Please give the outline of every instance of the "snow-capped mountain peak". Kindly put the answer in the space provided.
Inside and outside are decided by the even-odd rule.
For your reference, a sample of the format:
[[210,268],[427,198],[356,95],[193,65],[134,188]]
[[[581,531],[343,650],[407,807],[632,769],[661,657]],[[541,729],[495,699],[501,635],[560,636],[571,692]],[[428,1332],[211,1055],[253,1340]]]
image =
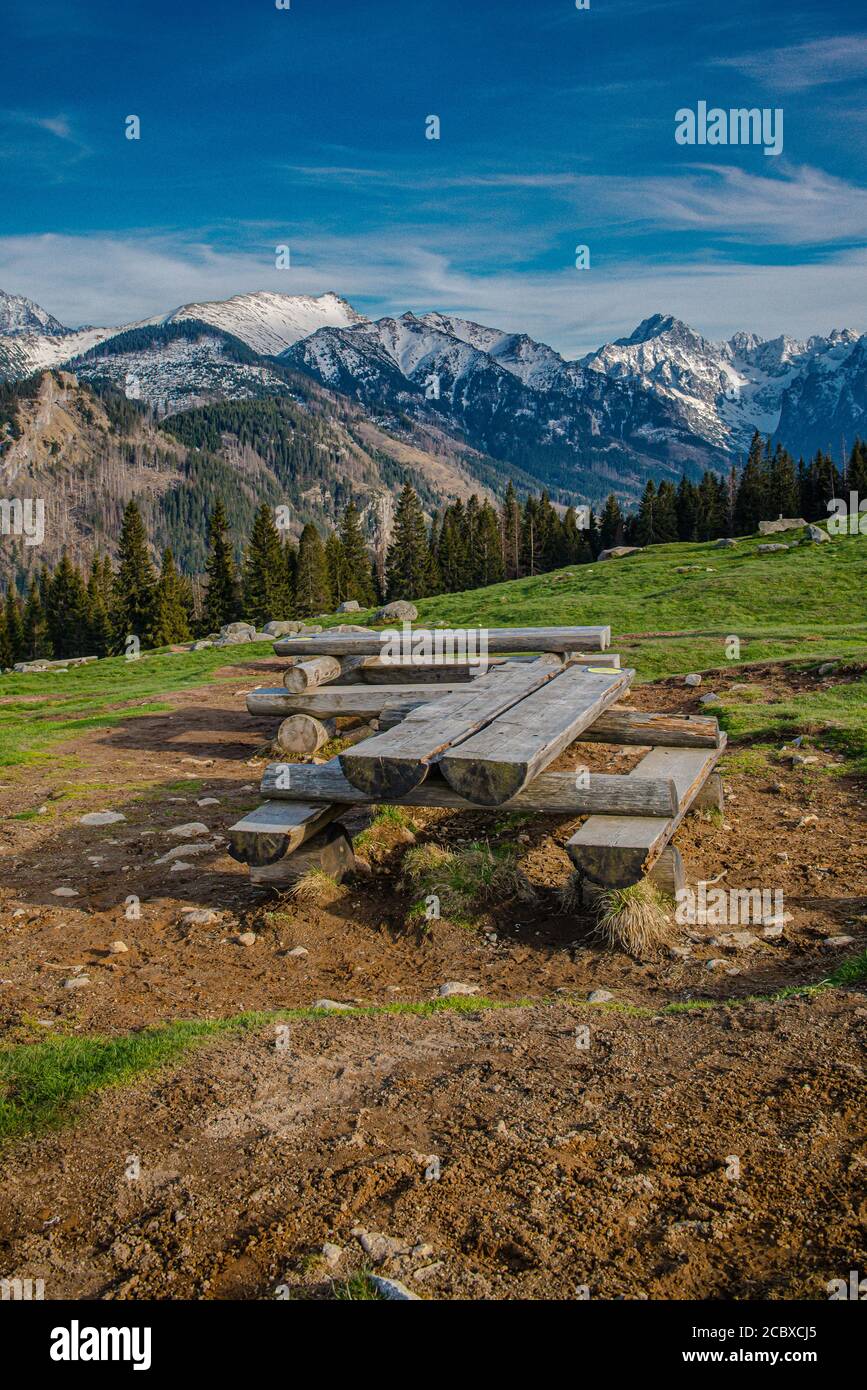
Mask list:
[[58,336],[63,335],[71,331],[64,327],[59,321],[33,301],[22,295],[8,294],[0,289],[0,335],[11,336],[28,333],[40,333]]
[[269,355],[277,355],[296,342],[325,327],[345,328],[366,322],[365,317],[357,312],[348,301],[330,291],[315,297],[266,291],[237,295],[224,301],[195,302],[186,304],[166,316],[165,323],[194,319],[206,322],[238,337],[254,350]]

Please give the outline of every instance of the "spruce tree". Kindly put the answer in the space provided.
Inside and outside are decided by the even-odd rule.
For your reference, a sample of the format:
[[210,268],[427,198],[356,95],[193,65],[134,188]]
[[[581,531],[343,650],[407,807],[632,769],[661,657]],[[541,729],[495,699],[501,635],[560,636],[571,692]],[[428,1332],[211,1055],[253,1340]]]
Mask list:
[[271,507],[262,503],[256,514],[251,532],[244,573],[243,585],[245,618],[259,627],[272,620],[288,618],[291,605],[285,556]]
[[431,568],[428,542],[423,513],[417,495],[408,481],[402,489],[396,508],[392,538],[386,557],[386,588],[389,601],[397,599],[415,599],[425,597],[429,590]]
[[656,521],[656,489],[653,479],[648,479],[639,506],[635,527],[635,543],[639,546],[645,546],[655,543],[658,539]]
[[520,542],[523,526],[521,510],[513,485],[510,479],[506,491],[501,518],[501,526],[503,538],[504,578],[510,580],[519,577],[520,565]]
[[0,671],[6,670],[12,667],[14,662],[14,656],[7,625],[5,604],[0,607]]
[[699,537],[699,517],[700,505],[698,488],[684,473],[678,486],[676,502],[677,526],[678,540],[685,542],[696,541]]
[[87,638],[88,654],[104,657],[112,652],[114,632],[109,607],[106,601],[105,572],[101,558],[97,555],[93,559],[87,585]]
[[329,607],[330,602],[328,570],[325,549],[318,531],[311,522],[303,528],[299,543],[295,598],[296,611],[300,617],[314,616]]
[[376,595],[372,581],[370,560],[361,527],[360,515],[354,502],[350,501],[344,511],[341,522],[340,535],[344,557],[346,580],[346,598],[355,600],[364,608],[372,607],[376,602]]
[[489,501],[485,501],[481,507],[478,520],[477,547],[477,567],[478,585],[485,586],[501,582],[504,576],[503,567],[502,544],[498,515]]
[[206,566],[207,583],[203,616],[203,626],[206,632],[216,632],[224,625],[238,620],[240,613],[240,598],[232,545],[228,531],[228,521],[222,499],[217,498],[208,522],[209,551]]
[[115,599],[115,633],[118,647],[122,649],[129,635],[136,636],[143,646],[150,644],[154,615],[156,577],[149,557],[146,531],[138,506],[134,500],[130,500],[124,511],[118,551],[119,567],[114,581]]
[[655,513],[655,522],[656,538],[659,543],[670,543],[678,540],[678,527],[676,507],[676,490],[670,481],[665,480],[658,486]]
[[763,449],[761,437],[755,430],[751,443],[747,460],[738,482],[734,508],[734,529],[738,535],[747,535],[756,531],[760,520],[766,519],[766,484],[763,463]]
[[47,622],[53,655],[57,659],[90,654],[85,652],[88,634],[87,613],[87,592],[79,571],[72,564],[65,549],[51,579],[48,591]]
[[46,616],[41,597],[41,587],[38,577],[33,577],[31,582],[24,611],[24,659],[29,661],[51,657],[52,651]]
[[619,504],[614,494],[610,493],[607,498],[600,519],[600,532],[603,548],[607,549],[622,544],[623,534],[623,518]]
[[153,645],[158,647],[189,641],[190,633],[187,613],[184,602],[183,585],[175,565],[171,549],[164,550],[160,577],[156,588],[155,611],[152,635]]
[[345,560],[342,543],[338,533],[331,531],[326,538],[324,549],[328,582],[329,601],[325,606],[329,608],[335,608],[347,598],[347,578]]
[[6,595],[5,608],[6,628],[14,662],[18,662],[24,659],[23,605],[15,587],[11,582]]

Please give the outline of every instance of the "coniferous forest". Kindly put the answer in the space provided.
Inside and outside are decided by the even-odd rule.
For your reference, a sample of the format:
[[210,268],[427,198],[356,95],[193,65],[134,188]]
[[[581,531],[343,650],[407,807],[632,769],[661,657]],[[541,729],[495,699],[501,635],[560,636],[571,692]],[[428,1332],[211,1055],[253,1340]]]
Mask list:
[[[354,599],[363,610],[381,601],[463,591],[595,560],[603,549],[753,534],[760,521],[788,517],[827,521],[829,499],[867,493],[867,443],[856,440],[843,471],[825,453],[797,463],[781,445],[773,446],[755,433],[744,467],[724,477],[707,470],[699,481],[647,483],[637,511],[625,515],[612,492],[598,515],[553,504],[546,491],[520,499],[511,481],[498,508],[475,494],[435,512],[428,523],[416,490],[406,481],[397,501],[390,545],[378,560],[369,553],[355,501],[346,502],[338,528],[325,535],[308,522],[295,545],[278,530],[273,504],[261,503],[246,538],[232,536],[224,502],[217,497],[207,518],[207,558],[203,575],[182,574],[170,549],[164,549],[155,566],[147,530],[135,499],[125,507],[115,566],[107,555],[96,553],[84,574],[63,554],[52,572],[46,566],[33,575],[24,593],[10,585],[0,606],[0,670],[24,661],[121,654],[132,636],[146,649],[191,641],[242,618],[260,627],[271,619],[312,618]],[[241,566],[235,562],[238,540],[243,541]]]

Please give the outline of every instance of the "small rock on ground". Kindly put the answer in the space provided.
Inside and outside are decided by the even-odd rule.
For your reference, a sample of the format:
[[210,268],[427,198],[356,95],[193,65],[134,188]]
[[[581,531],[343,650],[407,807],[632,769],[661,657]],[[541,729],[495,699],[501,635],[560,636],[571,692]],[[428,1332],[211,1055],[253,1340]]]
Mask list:
[[373,1275],[370,1276],[371,1282],[383,1298],[387,1300],[404,1301],[421,1301],[418,1295],[409,1290],[402,1282]]
[[200,822],[190,822],[178,826],[172,827],[165,832],[174,837],[186,839],[194,838],[197,836],[210,834],[209,827]]
[[125,821],[126,817],[121,813],[108,810],[94,812],[88,813],[79,818],[79,824],[87,826],[101,826]]
[[342,1011],[351,1010],[353,1005],[325,998],[315,1001],[311,1007],[315,1009],[326,1011]]
[[448,981],[439,987],[438,992],[438,997],[447,997],[463,995],[468,996],[479,994],[479,987],[456,981]]
[[614,999],[613,993],[606,989],[595,989],[588,996],[588,1003],[601,1003],[608,1002]]

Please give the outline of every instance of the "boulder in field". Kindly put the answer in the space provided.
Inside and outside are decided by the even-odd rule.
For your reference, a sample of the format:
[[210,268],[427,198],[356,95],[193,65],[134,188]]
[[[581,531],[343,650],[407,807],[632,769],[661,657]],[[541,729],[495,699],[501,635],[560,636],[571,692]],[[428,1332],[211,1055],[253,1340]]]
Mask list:
[[806,540],[809,542],[821,542],[830,541],[831,538],[828,533],[816,525],[811,524],[806,527]]
[[357,600],[348,600],[339,604],[336,610],[339,613],[355,612],[360,611],[361,606]]
[[378,609],[374,616],[374,621],[379,622],[407,621],[412,623],[418,616],[418,611],[414,604],[405,600],[395,600]]
[[264,625],[262,631],[273,637],[278,637],[291,635],[301,630],[304,625],[300,620],[272,620]]
[[807,526],[807,522],[802,518],[784,518],[780,516],[775,520],[759,521],[758,530],[760,535],[770,535],[796,529],[802,529]]
[[618,559],[641,551],[644,547],[622,546],[616,546],[600,551],[597,561],[606,561],[612,559]]
[[737,541],[732,538],[726,537],[718,539],[715,543],[715,548],[731,548],[736,547]]
[[780,543],[770,543],[757,546],[757,553],[762,554],[787,551],[791,548],[789,545]]

